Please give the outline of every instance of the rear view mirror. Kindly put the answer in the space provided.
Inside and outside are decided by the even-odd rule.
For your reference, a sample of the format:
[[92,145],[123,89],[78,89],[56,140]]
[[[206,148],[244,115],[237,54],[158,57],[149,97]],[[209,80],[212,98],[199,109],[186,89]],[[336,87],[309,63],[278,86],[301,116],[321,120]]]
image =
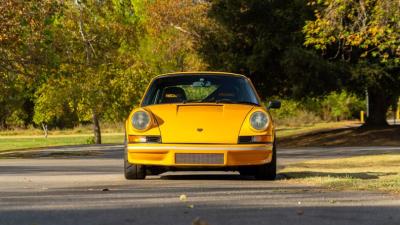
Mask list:
[[274,101],[270,101],[268,104],[267,109],[277,109],[281,108],[281,102],[276,100],[272,100]]

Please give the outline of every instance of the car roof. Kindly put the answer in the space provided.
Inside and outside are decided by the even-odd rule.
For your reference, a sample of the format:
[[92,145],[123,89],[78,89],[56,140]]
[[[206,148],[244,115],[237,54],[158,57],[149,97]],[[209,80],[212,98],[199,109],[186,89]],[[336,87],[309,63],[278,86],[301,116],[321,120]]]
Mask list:
[[159,75],[153,78],[154,79],[156,79],[164,77],[170,77],[184,75],[214,75],[229,76],[233,76],[247,78],[245,75],[232,73],[226,72],[220,72],[202,71],[195,71],[193,72],[179,72],[167,73]]

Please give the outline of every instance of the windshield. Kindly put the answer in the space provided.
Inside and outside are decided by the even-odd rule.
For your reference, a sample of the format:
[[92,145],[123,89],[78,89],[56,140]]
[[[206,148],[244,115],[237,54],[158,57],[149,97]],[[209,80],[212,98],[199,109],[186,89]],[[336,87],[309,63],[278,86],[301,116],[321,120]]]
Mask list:
[[182,75],[180,76],[165,76],[154,80],[150,86],[143,100],[142,106],[157,104],[193,103],[210,103],[245,104],[250,104],[259,105],[259,102],[249,81],[243,77],[236,76],[216,75]]

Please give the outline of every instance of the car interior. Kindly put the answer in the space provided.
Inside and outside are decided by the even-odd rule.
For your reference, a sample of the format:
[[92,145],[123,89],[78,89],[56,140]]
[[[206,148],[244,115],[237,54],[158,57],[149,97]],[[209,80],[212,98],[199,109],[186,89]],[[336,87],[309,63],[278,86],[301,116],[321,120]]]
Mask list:
[[185,91],[182,88],[173,86],[174,87],[166,87],[164,90],[160,103],[176,103],[185,102],[187,99]]

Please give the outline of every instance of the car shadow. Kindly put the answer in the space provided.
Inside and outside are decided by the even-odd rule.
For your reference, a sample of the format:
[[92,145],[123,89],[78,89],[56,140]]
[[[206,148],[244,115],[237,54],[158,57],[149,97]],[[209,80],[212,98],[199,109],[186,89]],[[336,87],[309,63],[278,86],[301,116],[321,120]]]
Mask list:
[[183,175],[179,174],[181,175],[162,175],[161,174],[160,179],[167,180],[243,180],[250,179],[250,178],[239,175],[233,174],[226,175],[216,174],[193,174]]
[[[176,174],[178,175],[173,174],[169,174],[167,175],[162,175],[161,174],[160,179],[165,180],[256,180],[254,176],[245,176],[237,174]],[[277,180],[282,179],[286,178],[280,174],[277,174]]]

